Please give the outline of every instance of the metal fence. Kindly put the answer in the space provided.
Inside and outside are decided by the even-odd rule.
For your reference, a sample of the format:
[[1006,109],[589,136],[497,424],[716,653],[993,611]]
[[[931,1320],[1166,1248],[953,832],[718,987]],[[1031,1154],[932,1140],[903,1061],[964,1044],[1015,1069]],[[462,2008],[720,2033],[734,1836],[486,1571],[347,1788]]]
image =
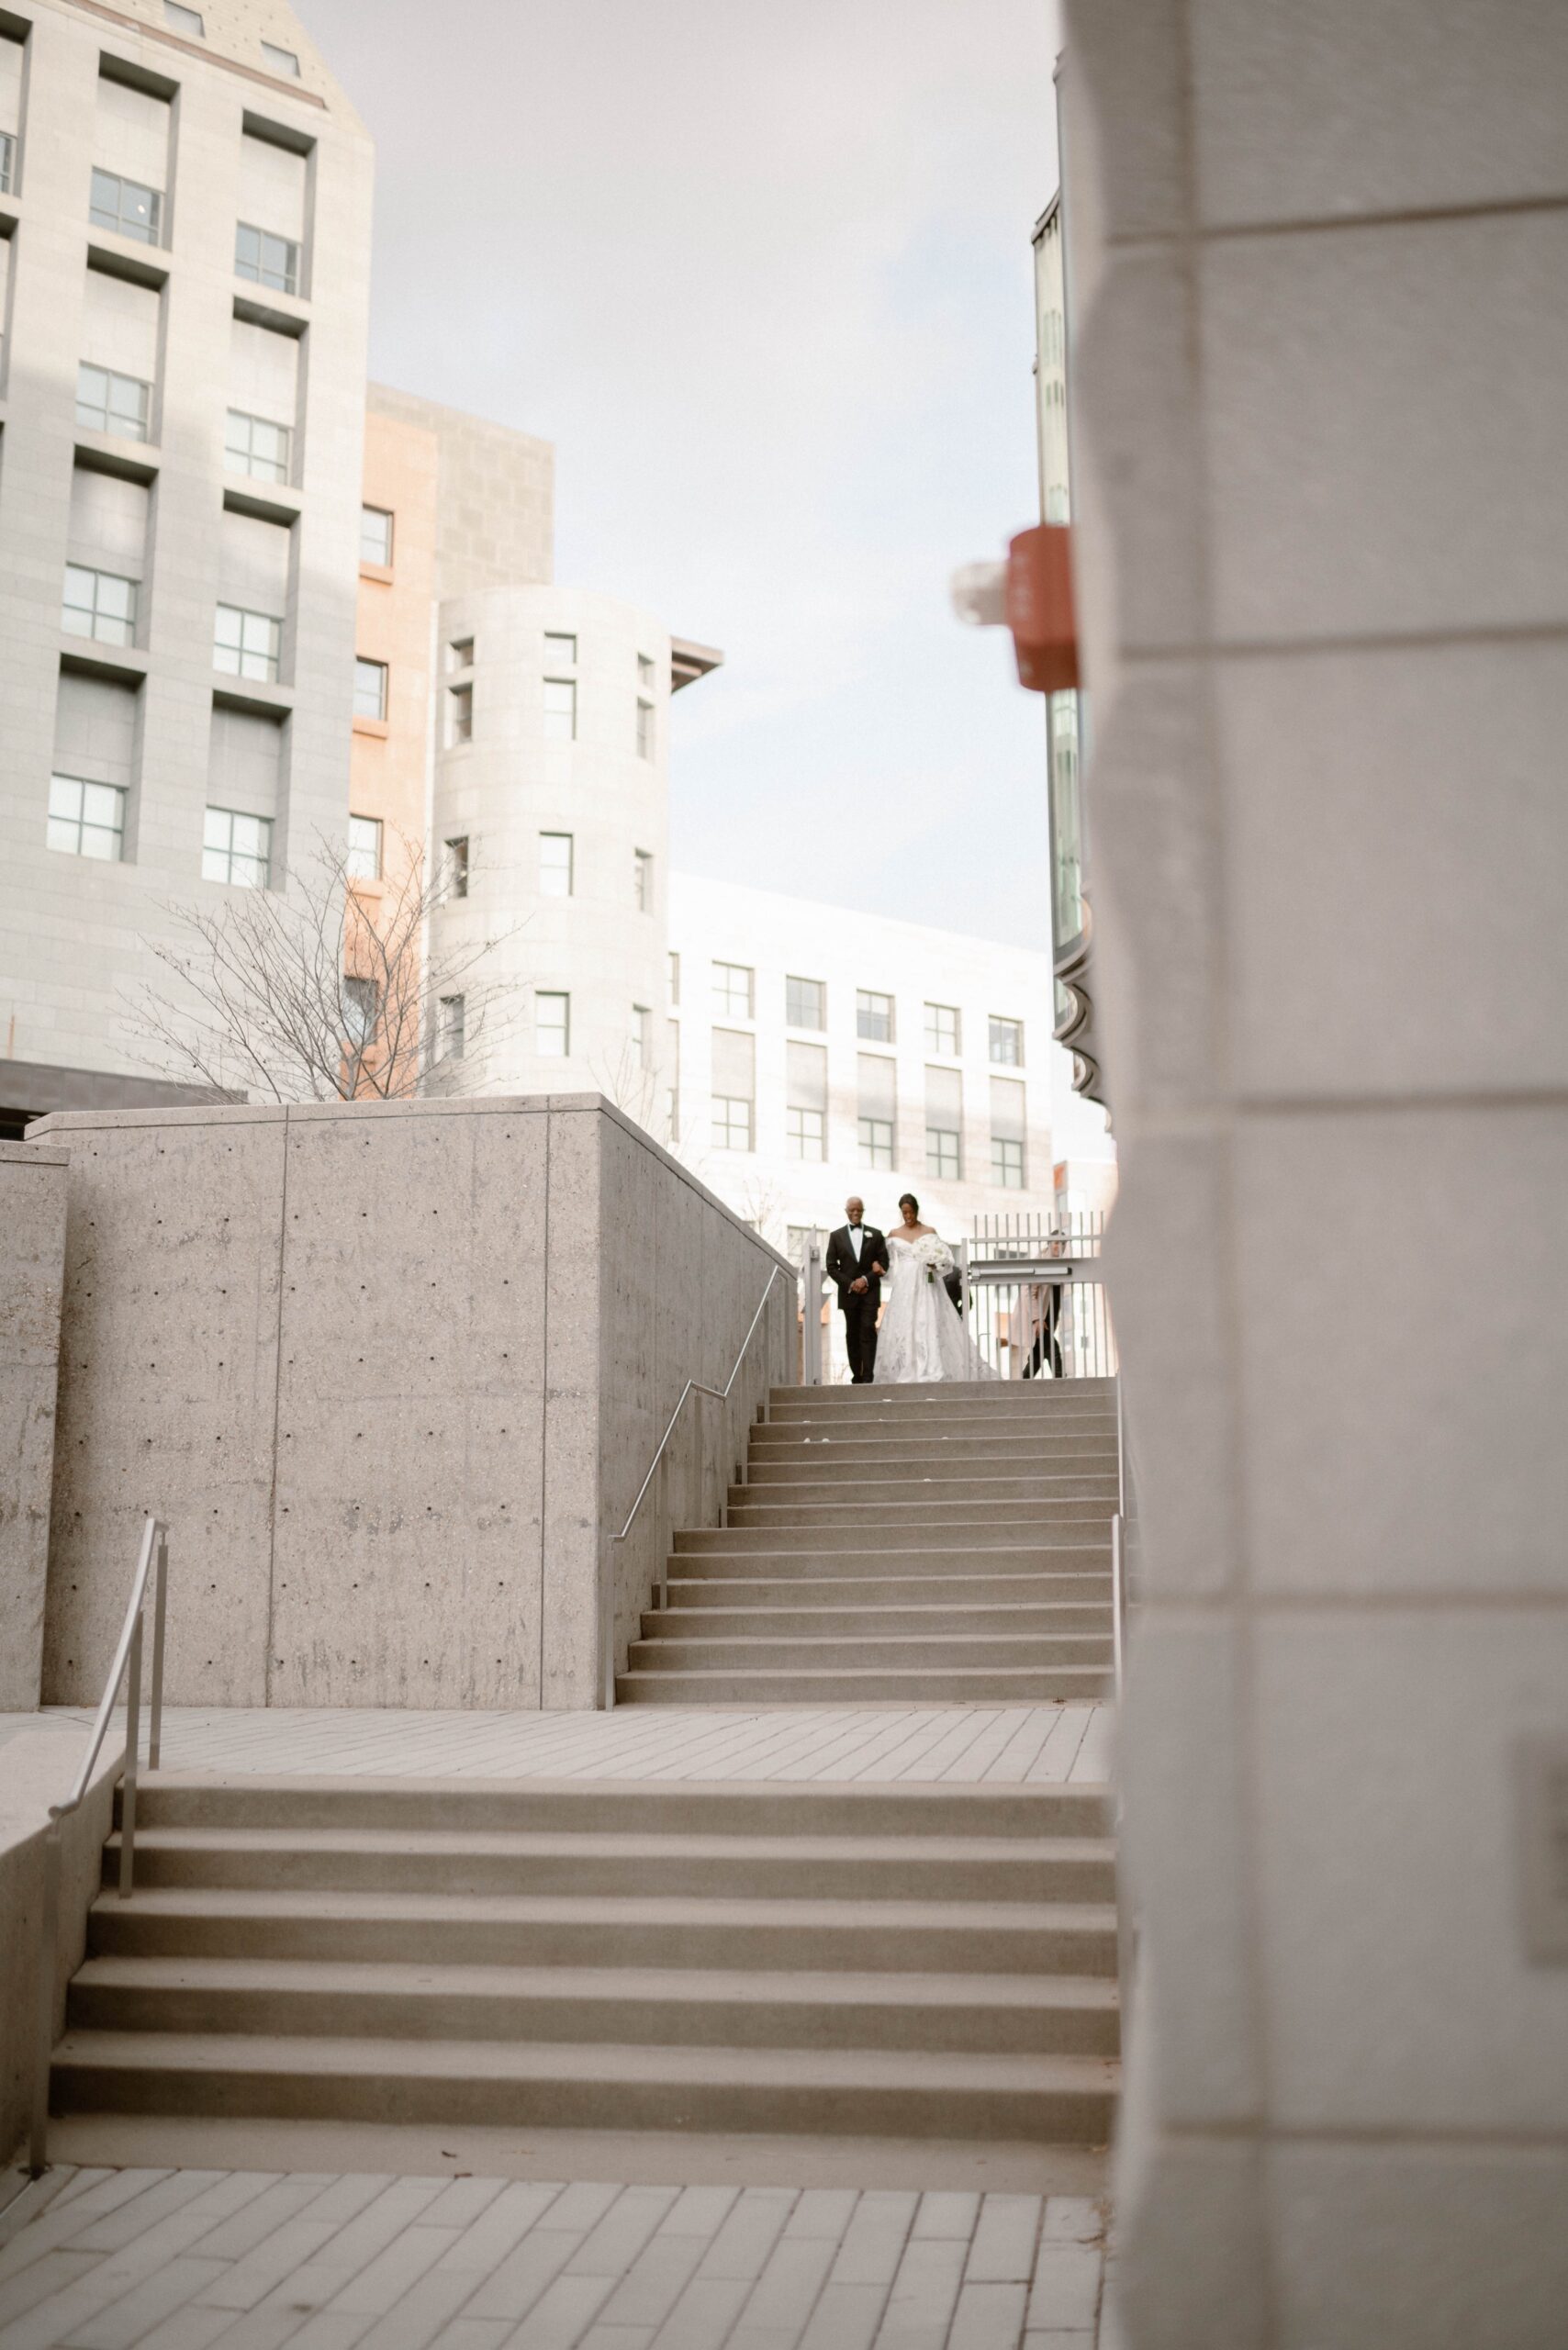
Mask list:
[[1118,1368],[1113,1325],[1100,1268],[1105,1225],[1103,1211],[1053,1214],[1039,1213],[978,1216],[962,1258],[971,1337],[989,1362],[1003,1377],[1114,1377]]

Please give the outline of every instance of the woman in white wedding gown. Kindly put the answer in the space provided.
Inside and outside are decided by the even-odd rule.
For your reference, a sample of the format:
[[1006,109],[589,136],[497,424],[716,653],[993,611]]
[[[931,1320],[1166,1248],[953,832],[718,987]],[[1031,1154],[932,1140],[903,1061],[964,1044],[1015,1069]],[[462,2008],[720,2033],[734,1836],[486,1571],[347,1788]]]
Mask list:
[[902,1222],[889,1237],[889,1273],[883,1287],[883,1311],[879,1326],[873,1376],[876,1384],[989,1380],[999,1376],[975,1347],[945,1284],[943,1270],[951,1270],[952,1259],[932,1227],[920,1222],[918,1200],[907,1192],[899,1201]]

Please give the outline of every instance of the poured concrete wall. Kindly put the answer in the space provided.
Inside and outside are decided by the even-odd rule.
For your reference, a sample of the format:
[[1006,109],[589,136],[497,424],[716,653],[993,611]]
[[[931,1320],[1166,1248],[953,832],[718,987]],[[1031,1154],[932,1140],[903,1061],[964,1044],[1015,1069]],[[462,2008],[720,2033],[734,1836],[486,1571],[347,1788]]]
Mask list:
[[1359,0],[1069,0],[1064,153],[1072,281],[1078,576],[1096,744],[1086,778],[1106,1050],[1123,1181],[1109,1259],[1143,1515],[1144,1595],[1125,1722],[1127,1874],[1143,1921],[1117,2210],[1131,2350],[1530,2350],[1568,2337],[1568,1965],[1534,1954],[1522,1927],[1516,1759],[1529,1733],[1568,1734],[1568,804],[1562,763],[1568,709],[1568,13],[1558,0],[1375,8]]
[[532,1707],[594,1705],[612,1618],[621,1655],[674,1521],[715,1522],[743,1421],[783,1369],[792,1302],[776,1283],[769,1321],[729,1408],[693,1403],[635,1540],[612,1551],[607,1535],[620,1526],[686,1377],[722,1382],[776,1258],[745,1226],[598,1096],[56,1117],[34,1132],[70,1137],[73,1161],[45,1674],[46,1699],[81,1703],[96,1695],[111,1650],[141,1515],[152,1509],[172,1526],[168,1697],[185,1703]]
[[0,1141],[0,1710],[31,1711],[39,1701],[66,1215],[67,1152]]

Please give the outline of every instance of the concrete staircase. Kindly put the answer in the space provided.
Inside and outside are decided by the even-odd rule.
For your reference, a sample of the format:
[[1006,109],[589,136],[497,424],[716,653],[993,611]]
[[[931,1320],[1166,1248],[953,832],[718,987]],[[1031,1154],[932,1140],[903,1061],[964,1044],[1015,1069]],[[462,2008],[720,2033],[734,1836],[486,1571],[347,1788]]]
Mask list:
[[1112,1660],[1110,1524],[1117,1493],[1114,1388],[1109,1379],[1002,1383],[774,1389],[767,1422],[752,1429],[745,1483],[731,1489],[722,1528],[678,1532],[668,1565],[668,1606],[646,1612],[616,1688],[620,1703],[730,1706],[1022,1704],[1103,1694]]
[[1114,1855],[1103,1788],[221,1779],[166,1774],[142,1783],[134,1896],[116,1897],[118,1831],[110,1842],[52,2077],[57,2111],[543,2128],[820,2133],[1099,2144],[1109,2137],[1118,2071]]

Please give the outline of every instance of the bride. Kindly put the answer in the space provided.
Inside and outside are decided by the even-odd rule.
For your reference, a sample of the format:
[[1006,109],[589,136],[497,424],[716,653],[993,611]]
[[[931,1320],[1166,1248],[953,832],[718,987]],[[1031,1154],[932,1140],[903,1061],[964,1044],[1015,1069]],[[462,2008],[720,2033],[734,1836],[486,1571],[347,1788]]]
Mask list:
[[873,1373],[877,1384],[989,1380],[998,1376],[973,1344],[946,1287],[943,1274],[952,1270],[953,1258],[933,1228],[920,1221],[918,1200],[908,1192],[899,1202],[902,1223],[889,1237],[890,1261]]

